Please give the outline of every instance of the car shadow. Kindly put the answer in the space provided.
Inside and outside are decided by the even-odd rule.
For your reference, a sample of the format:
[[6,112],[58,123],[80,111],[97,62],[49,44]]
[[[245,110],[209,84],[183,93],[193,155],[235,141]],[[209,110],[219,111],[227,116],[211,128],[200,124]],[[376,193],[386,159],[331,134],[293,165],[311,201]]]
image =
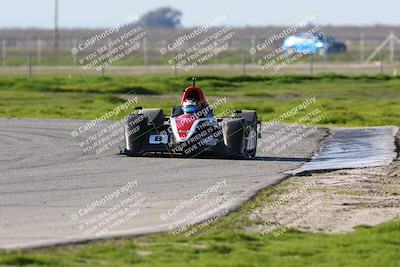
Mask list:
[[256,157],[247,159],[243,159],[245,160],[262,161],[274,161],[291,162],[307,162],[312,159],[308,158],[298,157],[272,157],[264,156],[266,157],[257,156]]
[[[229,158],[221,156],[209,155],[201,155],[194,157],[187,157],[178,155],[160,154],[143,154],[145,155],[136,156],[132,156],[130,157],[139,158],[168,158],[173,159],[171,158],[186,159],[200,160],[215,159],[221,160],[244,161],[260,161],[271,162],[275,161],[284,162],[307,162],[311,160],[311,158],[297,157],[276,157],[262,156],[258,156],[250,158],[234,157],[229,157]],[[124,155],[120,153],[116,155]]]

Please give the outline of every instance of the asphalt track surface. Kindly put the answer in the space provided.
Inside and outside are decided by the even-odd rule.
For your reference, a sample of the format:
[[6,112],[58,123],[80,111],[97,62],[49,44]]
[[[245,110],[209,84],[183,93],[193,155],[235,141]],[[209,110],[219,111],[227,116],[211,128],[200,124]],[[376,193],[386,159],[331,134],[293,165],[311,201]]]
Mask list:
[[[320,142],[327,133],[325,129],[317,129],[309,132],[300,137],[301,133],[296,131],[297,141],[288,145],[286,140],[280,143],[281,149],[266,147],[272,134],[278,132],[288,126],[279,125],[266,129],[258,145],[259,149],[256,158],[248,160],[196,159],[153,157],[143,157],[135,158],[118,155],[119,147],[114,146],[100,154],[92,153],[83,153],[78,141],[71,136],[71,132],[77,129],[87,122],[78,120],[0,119],[0,249],[29,248],[115,236],[142,234],[163,231],[168,231],[172,234],[185,234],[185,232],[176,233],[190,222],[210,220],[217,215],[225,214],[253,196],[260,190],[280,181],[286,177],[285,171],[297,168],[309,159],[318,148]],[[100,124],[100,128],[111,124],[111,122]],[[95,133],[99,129],[92,129]]]

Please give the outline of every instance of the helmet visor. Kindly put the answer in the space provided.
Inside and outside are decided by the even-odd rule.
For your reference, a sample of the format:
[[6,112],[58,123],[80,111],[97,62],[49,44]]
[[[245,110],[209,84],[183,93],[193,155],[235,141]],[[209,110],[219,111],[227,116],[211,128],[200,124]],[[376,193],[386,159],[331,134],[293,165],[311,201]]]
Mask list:
[[186,106],[185,108],[184,106],[184,111],[187,113],[194,113],[199,111],[199,108],[196,106]]

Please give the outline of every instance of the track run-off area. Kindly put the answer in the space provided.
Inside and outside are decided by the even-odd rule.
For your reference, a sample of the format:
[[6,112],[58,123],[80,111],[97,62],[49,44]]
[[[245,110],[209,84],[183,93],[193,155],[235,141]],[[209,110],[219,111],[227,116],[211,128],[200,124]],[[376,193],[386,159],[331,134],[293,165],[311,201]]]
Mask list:
[[[328,129],[297,126],[291,126],[290,131],[294,131],[298,136],[291,136],[298,141],[289,144],[279,143],[280,148],[268,146],[274,133],[281,132],[288,125],[274,125],[263,131],[262,137],[258,142],[258,150],[256,158],[239,160],[223,159],[152,157],[128,157],[118,154],[123,142],[99,153],[84,153],[79,142],[70,134],[86,122],[79,120],[32,119],[0,119],[0,120],[0,249],[27,248],[127,235],[132,235],[167,231],[172,235],[179,234],[189,234],[186,227],[198,222],[214,219],[224,215],[255,195],[258,191],[274,184],[290,176],[287,172],[300,168],[318,152],[329,135]],[[99,127],[105,127],[113,122],[105,122]],[[294,127],[304,128],[296,131]],[[331,138],[328,145],[332,146]]]

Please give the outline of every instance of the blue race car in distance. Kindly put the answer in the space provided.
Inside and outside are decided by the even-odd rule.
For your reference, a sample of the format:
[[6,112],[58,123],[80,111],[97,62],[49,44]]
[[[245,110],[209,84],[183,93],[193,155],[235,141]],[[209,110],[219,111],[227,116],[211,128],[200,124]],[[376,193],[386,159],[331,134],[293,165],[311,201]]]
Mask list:
[[289,52],[307,54],[315,54],[325,51],[329,53],[338,52],[346,52],[346,45],[342,42],[334,40],[331,36],[327,35],[318,36],[308,32],[302,32],[297,34],[287,37],[284,41],[282,45],[282,50],[285,52]]
[[327,53],[342,53],[347,51],[347,47],[345,43],[342,41],[334,39],[332,36],[328,35],[324,35],[319,39],[322,40],[324,43],[325,41],[325,47],[327,47]]

